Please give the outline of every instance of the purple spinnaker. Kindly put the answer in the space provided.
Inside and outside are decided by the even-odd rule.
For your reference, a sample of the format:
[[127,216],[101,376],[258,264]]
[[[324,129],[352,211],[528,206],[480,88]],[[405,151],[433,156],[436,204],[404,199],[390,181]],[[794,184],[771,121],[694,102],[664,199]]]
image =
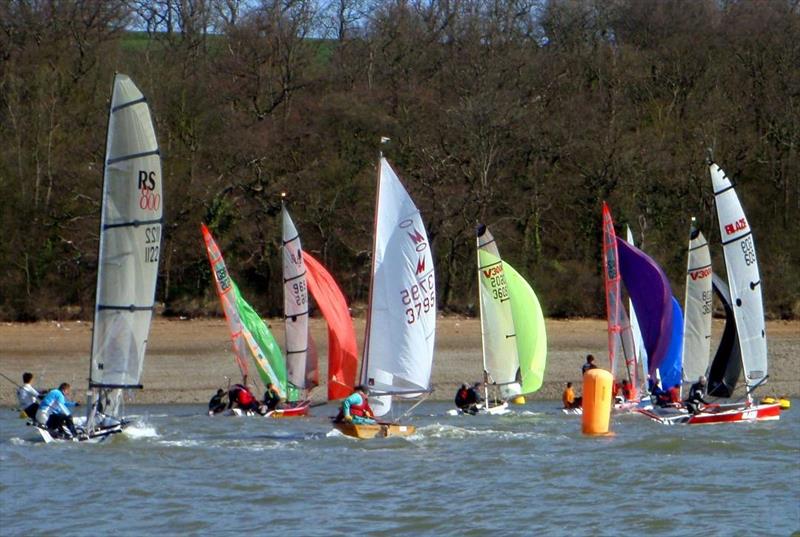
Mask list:
[[644,343],[649,357],[648,372],[651,379],[656,379],[656,371],[661,365],[669,350],[672,334],[672,320],[673,312],[671,288],[665,274],[658,264],[643,252],[617,236],[620,270],[625,287],[629,294],[637,316]]

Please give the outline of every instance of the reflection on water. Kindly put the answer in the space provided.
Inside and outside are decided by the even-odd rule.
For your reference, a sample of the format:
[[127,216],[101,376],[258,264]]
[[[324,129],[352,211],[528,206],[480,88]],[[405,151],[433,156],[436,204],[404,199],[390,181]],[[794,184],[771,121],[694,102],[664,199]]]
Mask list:
[[115,534],[144,535],[248,531],[281,535],[481,535],[620,535],[684,535],[688,534],[787,535],[800,529],[800,412],[790,410],[776,423],[664,427],[632,414],[613,418],[614,438],[591,438],[580,435],[580,416],[564,416],[553,403],[532,403],[504,416],[446,416],[447,404],[426,402],[411,421],[418,429],[412,437],[358,441],[333,431],[326,417],[335,413],[332,407],[314,408],[315,418],[273,420],[261,418],[207,417],[199,406],[137,406],[138,424],[105,444],[45,444],[29,441],[37,435],[9,410],[0,411],[0,517],[3,535],[58,533],[64,535]]

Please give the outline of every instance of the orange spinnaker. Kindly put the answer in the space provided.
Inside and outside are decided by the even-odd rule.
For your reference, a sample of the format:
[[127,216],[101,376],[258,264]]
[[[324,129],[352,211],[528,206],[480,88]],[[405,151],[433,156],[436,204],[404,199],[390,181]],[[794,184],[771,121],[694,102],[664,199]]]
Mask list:
[[303,258],[307,272],[308,286],[328,325],[328,400],[342,399],[352,394],[357,368],[357,348],[355,332],[346,299],[334,279],[321,263],[311,256],[307,251],[303,251]]

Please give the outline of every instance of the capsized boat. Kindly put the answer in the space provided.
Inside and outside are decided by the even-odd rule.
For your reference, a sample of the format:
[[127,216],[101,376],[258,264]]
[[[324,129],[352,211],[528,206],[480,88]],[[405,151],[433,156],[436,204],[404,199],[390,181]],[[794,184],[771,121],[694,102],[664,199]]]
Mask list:
[[652,419],[661,423],[675,423],[700,424],[776,420],[780,418],[780,403],[758,404],[752,401],[752,392],[767,381],[767,348],[761,285],[756,254],[751,230],[733,185],[718,165],[710,163],[709,168],[713,187],[727,273],[729,279],[727,287],[723,280],[715,275],[712,281],[713,287],[722,300],[728,318],[721,342],[709,371],[708,395],[731,398],[739,375],[739,366],[743,372],[746,389],[746,401],[727,404],[713,404],[705,406],[699,413],[690,414],[684,410],[682,416],[668,416],[661,413],[645,414]]
[[[377,417],[386,416],[392,409],[393,398],[422,400],[430,391],[430,379],[433,357],[436,317],[435,273],[430,245],[420,213],[387,160],[381,156],[378,182],[370,292],[364,354],[361,366],[361,383],[368,387],[372,395],[369,401]],[[345,423],[334,423],[335,428],[346,435],[362,439],[371,434],[375,427]],[[415,433],[415,426],[391,423],[385,430],[387,436],[406,436]]]
[[[114,76],[105,153],[96,293],[89,377],[89,389],[86,418],[74,418],[75,424],[86,432],[78,438],[83,441],[98,442],[122,431],[131,421],[122,416],[122,391],[142,389],[141,379],[154,304],[163,220],[163,204],[161,158],[149,107],[144,96],[130,78],[122,73]],[[72,439],[63,431],[50,430],[32,423],[45,441]]]
[[[489,414],[503,414],[509,411],[507,400],[516,396],[535,392],[541,388],[546,362],[546,333],[544,317],[539,301],[529,284],[511,265],[501,259],[495,239],[486,226],[482,224],[477,227],[477,265],[484,374],[485,397],[481,412]],[[490,407],[488,389],[489,385],[500,387],[503,402]]]
[[248,377],[248,363],[252,360],[264,385],[271,383],[277,386],[282,393],[286,393],[286,367],[280,348],[270,330],[252,307],[242,296],[227,268],[219,248],[205,224],[200,224],[216,289],[228,325],[236,362],[242,374],[243,385]]

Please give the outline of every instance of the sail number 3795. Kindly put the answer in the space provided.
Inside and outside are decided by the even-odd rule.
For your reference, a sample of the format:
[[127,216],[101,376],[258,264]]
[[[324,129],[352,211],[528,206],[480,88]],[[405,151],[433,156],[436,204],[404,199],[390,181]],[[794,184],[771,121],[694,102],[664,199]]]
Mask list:
[[421,280],[407,288],[400,291],[401,300],[406,309],[405,311],[407,324],[413,324],[423,316],[431,311],[436,309],[434,275],[432,271]]

